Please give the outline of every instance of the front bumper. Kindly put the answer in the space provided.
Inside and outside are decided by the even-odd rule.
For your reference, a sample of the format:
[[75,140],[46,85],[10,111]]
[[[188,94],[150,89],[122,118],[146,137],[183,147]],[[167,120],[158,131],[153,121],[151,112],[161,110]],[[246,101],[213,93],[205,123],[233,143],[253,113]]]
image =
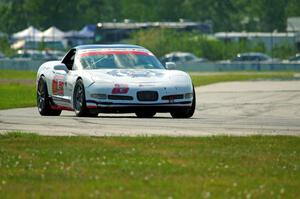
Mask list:
[[[192,85],[181,86],[153,85],[139,85],[135,84],[128,85],[129,89],[127,93],[113,95],[111,87],[103,86],[95,84],[90,87],[86,89],[86,96],[87,108],[92,109],[96,109],[100,112],[109,113],[129,113],[139,111],[145,111],[149,110],[157,112],[169,112],[173,110],[184,109],[188,108],[192,106],[193,96],[193,89]],[[156,101],[144,101],[138,98],[137,93],[143,91],[152,91],[157,92],[158,96]],[[173,98],[169,98],[169,96],[176,96]],[[99,96],[98,99],[92,96]],[[122,96],[122,99],[119,97]]]
[[154,103],[150,104],[132,103],[122,103],[104,102],[89,100],[87,100],[87,108],[97,110],[97,112],[102,113],[131,113],[139,111],[145,111],[166,112],[170,112],[174,110],[181,110],[179,109],[185,110],[191,107],[192,105],[192,101],[187,101],[168,103]]

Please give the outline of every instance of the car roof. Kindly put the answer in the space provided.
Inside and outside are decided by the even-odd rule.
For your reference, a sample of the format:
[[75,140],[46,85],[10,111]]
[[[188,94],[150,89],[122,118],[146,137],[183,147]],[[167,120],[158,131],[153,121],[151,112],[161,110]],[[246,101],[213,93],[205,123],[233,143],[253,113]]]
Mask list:
[[95,44],[93,45],[80,45],[75,47],[76,50],[94,49],[98,49],[111,48],[124,48],[141,49],[146,49],[142,47],[137,45],[121,44],[104,44],[106,45],[100,44]]

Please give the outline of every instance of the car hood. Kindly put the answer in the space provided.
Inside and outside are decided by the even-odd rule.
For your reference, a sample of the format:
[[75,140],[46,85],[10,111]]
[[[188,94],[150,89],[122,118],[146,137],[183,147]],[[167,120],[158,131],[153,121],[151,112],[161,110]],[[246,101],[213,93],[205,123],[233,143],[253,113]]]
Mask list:
[[103,69],[99,70],[87,70],[94,82],[106,82],[118,84],[132,84],[136,83],[141,84],[167,84],[176,82],[177,83],[184,83],[186,84],[191,82],[189,75],[182,71],[175,70],[155,69]]

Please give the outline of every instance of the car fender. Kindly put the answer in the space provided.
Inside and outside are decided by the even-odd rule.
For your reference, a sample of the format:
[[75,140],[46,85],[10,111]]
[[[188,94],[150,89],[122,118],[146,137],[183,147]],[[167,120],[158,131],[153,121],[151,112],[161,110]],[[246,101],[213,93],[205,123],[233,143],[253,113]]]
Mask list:
[[69,71],[69,73],[72,73],[68,75],[67,83],[71,88],[71,94],[70,92],[71,98],[71,104],[73,108],[73,98],[76,82],[80,79],[82,80],[84,85],[85,91],[86,92],[88,87],[94,83],[93,79],[92,79],[90,74],[83,70],[73,70],[75,71]]
[[48,92],[51,97],[52,95],[52,82],[54,75],[54,66],[62,63],[59,61],[49,61],[47,62],[46,62],[39,67],[37,74],[37,82],[36,82],[38,85],[38,81],[41,76],[44,76],[46,81]]

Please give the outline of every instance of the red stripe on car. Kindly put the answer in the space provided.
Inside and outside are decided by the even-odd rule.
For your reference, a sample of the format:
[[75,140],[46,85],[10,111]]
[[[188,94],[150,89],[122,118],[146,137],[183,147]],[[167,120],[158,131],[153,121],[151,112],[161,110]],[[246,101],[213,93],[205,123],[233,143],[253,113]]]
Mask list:
[[93,52],[89,52],[81,53],[80,56],[83,57],[89,56],[102,55],[117,55],[128,54],[141,55],[148,56],[152,56],[152,54],[147,52],[137,51],[95,51]]
[[69,107],[58,105],[51,105],[50,108],[54,110],[65,110],[72,111],[75,110]]
[[88,109],[97,109],[99,107],[95,106],[87,106]]

